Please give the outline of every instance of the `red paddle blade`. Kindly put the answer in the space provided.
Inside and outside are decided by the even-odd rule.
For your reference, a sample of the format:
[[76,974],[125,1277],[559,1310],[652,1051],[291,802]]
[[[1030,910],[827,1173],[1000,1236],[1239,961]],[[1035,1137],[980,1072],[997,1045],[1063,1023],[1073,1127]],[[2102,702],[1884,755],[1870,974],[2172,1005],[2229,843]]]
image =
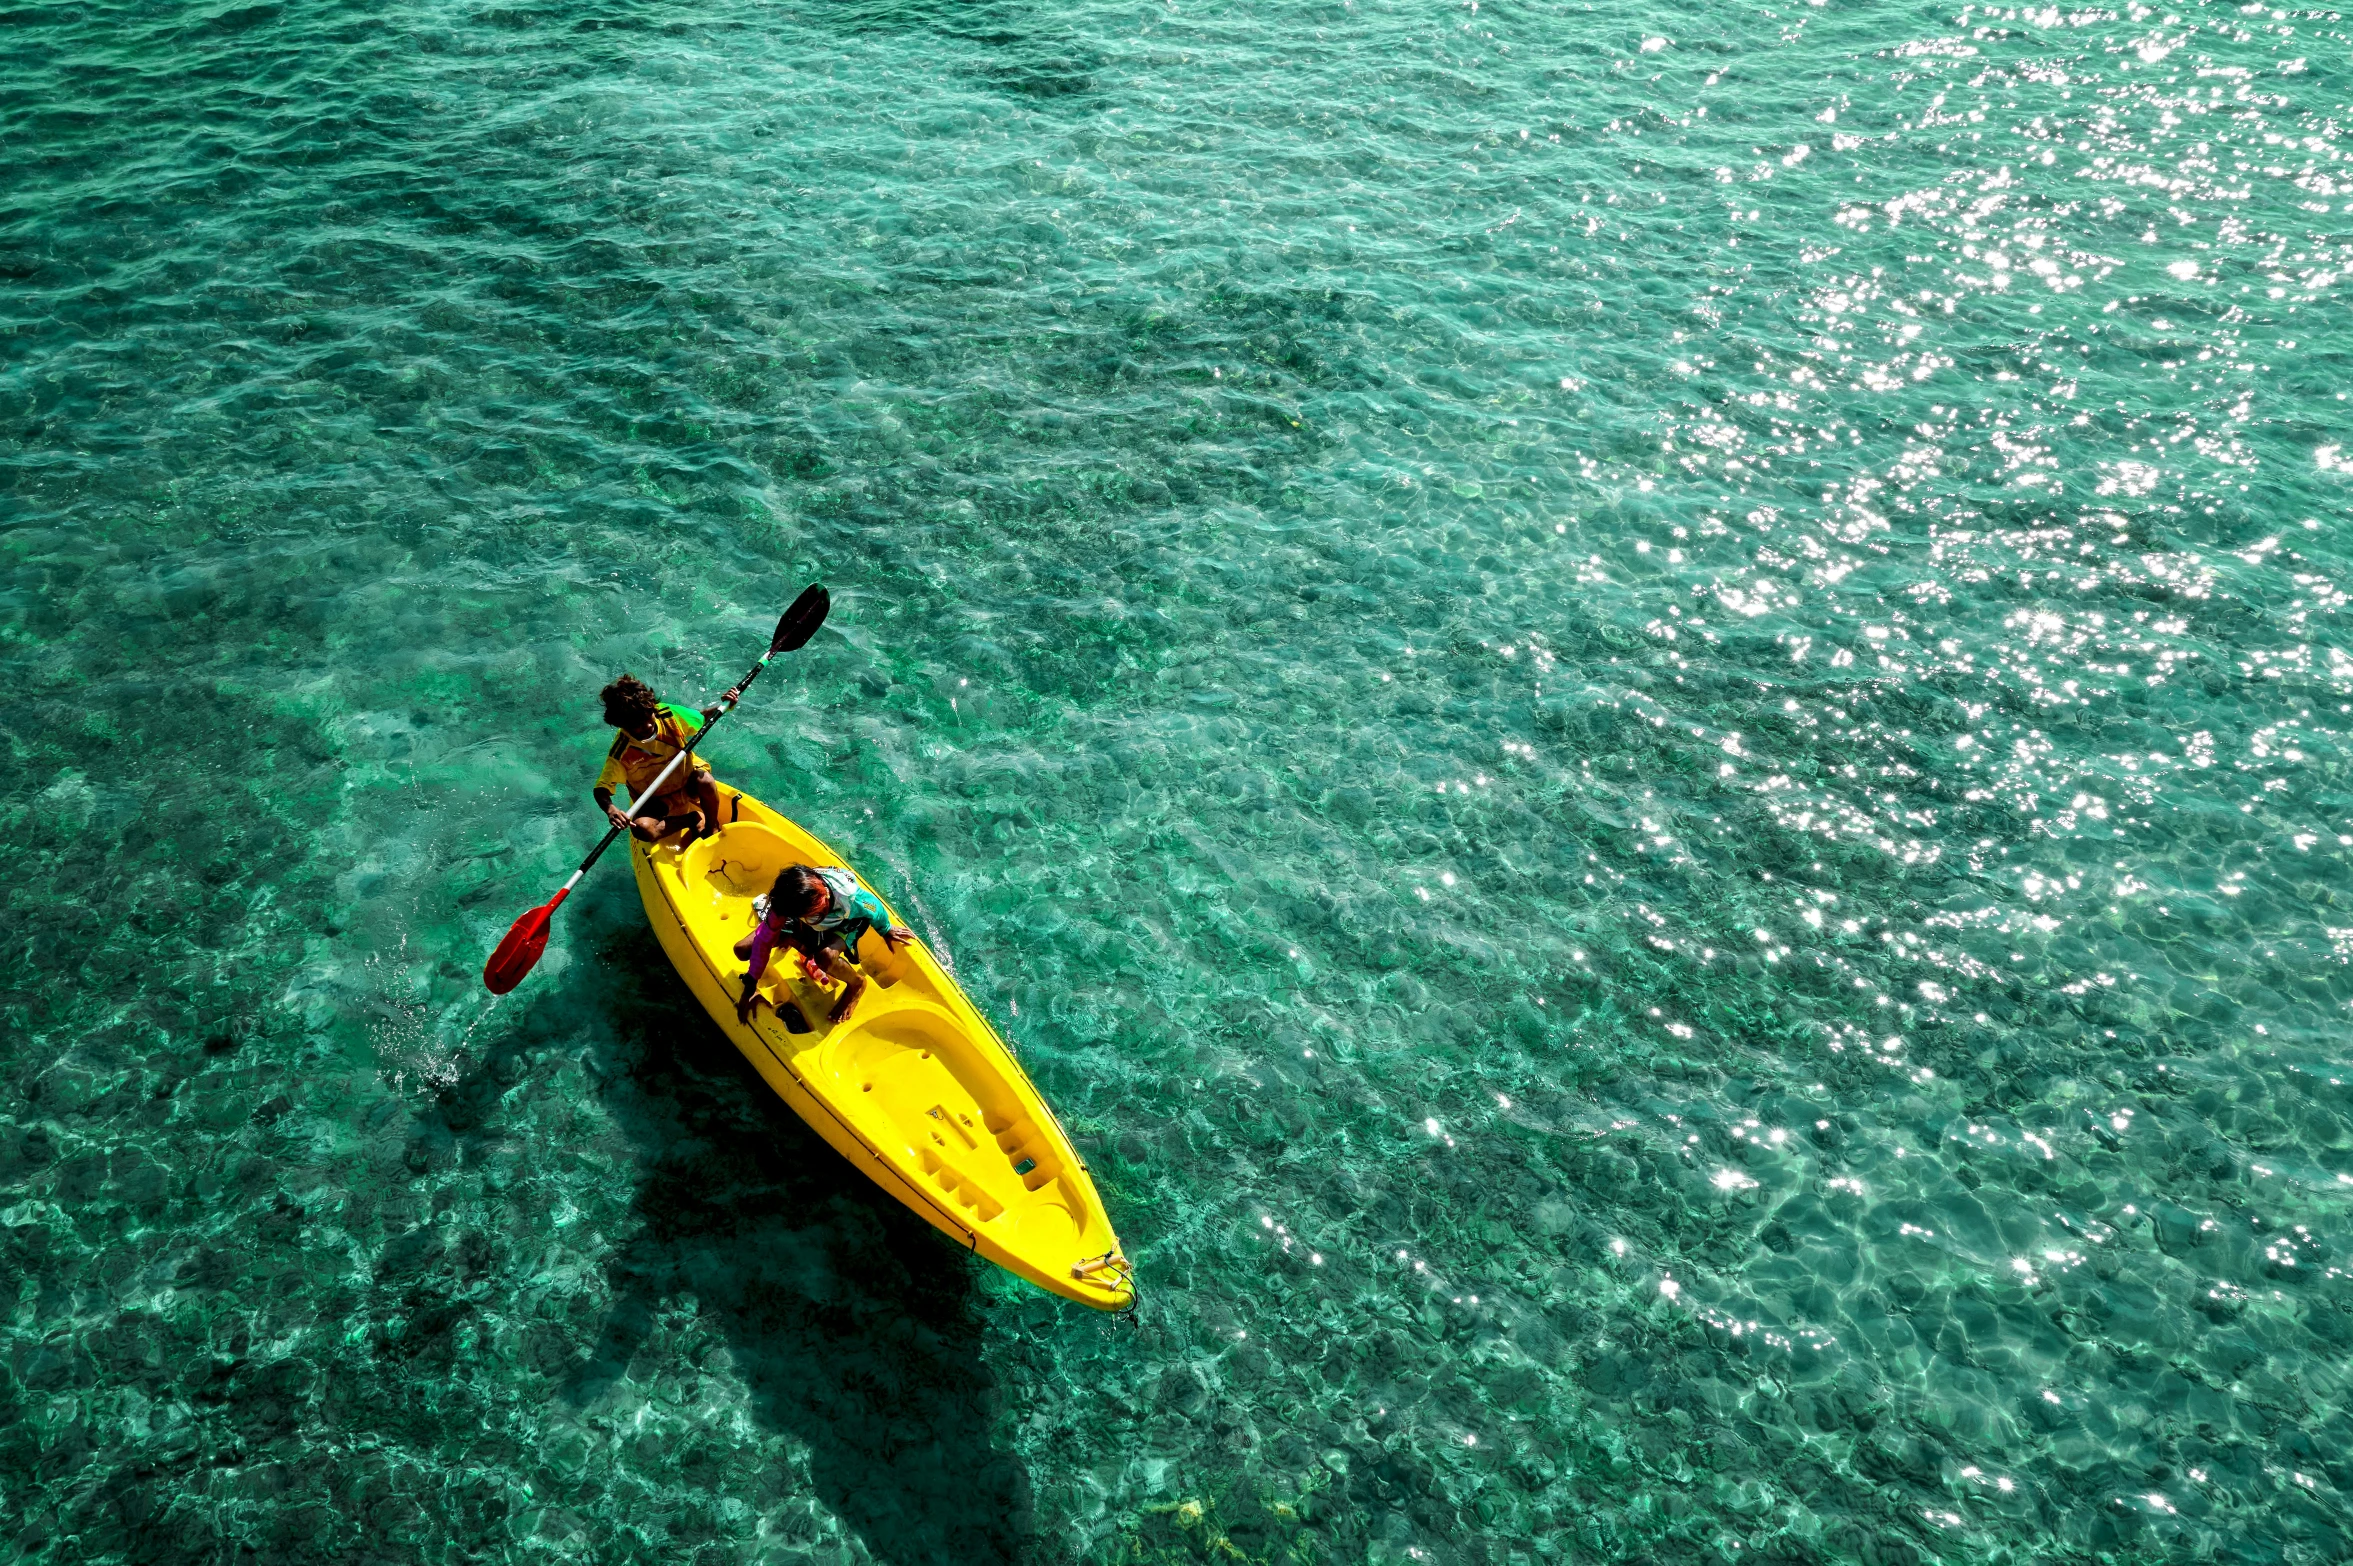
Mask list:
[[502,995],[512,991],[538,962],[546,947],[552,914],[568,892],[560,892],[550,902],[529,911],[517,920],[486,963],[483,975],[485,985],[493,994]]

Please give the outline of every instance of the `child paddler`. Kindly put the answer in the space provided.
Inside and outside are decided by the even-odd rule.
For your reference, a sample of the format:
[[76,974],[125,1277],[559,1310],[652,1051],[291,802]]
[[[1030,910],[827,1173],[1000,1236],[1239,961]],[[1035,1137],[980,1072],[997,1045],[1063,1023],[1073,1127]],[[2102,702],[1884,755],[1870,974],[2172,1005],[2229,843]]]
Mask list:
[[[639,840],[653,842],[683,831],[685,843],[717,832],[719,820],[717,791],[711,771],[692,752],[679,770],[671,774],[660,795],[649,800],[640,796],[721,709],[713,707],[696,712],[659,701],[653,689],[626,672],[600,692],[606,722],[617,730],[592,795],[613,825],[632,831]],[[613,802],[616,788],[626,786],[632,807],[626,814]]]
[[[754,931],[734,945],[735,955],[749,960],[737,1009],[738,1020],[748,1023],[758,999],[757,988],[772,952],[779,944],[792,948],[810,982],[823,985],[829,974],[844,986],[829,1014],[829,1021],[838,1023],[848,1017],[867,984],[855,965],[859,940],[868,929],[877,930],[893,952],[914,938],[911,931],[892,923],[886,909],[848,870],[792,865],[784,869],[773,886]],[[802,1020],[788,1005],[778,1009],[795,1032]]]

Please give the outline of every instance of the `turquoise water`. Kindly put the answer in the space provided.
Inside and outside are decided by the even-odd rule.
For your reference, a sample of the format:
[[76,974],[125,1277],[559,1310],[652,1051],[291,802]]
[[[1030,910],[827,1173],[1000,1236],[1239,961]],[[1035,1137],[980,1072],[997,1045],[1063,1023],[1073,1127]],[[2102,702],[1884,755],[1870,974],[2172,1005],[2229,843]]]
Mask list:
[[[2337,11],[2241,7],[1309,3],[285,4],[20,8],[0,53],[0,691],[9,746],[0,1048],[0,1520],[23,1561],[1349,1562],[2333,1560],[2351,1551],[2353,1094],[2346,502],[2353,466],[2348,30]],[[494,1004],[481,958],[594,839],[595,688],[626,667],[693,701],[740,674],[791,593],[824,579],[833,621],[758,687],[712,759],[852,855],[1000,1022],[1087,1152],[1147,1295],[1133,1321],[1103,1319],[974,1264],[876,1193],[759,1087],[666,967],[617,858],[575,896],[531,982]]]

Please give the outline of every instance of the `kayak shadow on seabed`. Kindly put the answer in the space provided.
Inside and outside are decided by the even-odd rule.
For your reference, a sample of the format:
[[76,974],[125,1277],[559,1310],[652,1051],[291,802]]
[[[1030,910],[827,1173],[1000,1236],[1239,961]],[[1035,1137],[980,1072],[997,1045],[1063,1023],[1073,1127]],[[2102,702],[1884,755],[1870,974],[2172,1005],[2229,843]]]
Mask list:
[[[666,1307],[688,1302],[724,1337],[758,1423],[806,1443],[813,1496],[887,1566],[1009,1563],[1030,1558],[1034,1516],[1025,1470],[989,1442],[998,1391],[984,1361],[971,1267],[918,1218],[886,1199],[782,1104],[703,1015],[635,910],[597,907],[573,938],[588,950],[532,1002],[574,1020],[589,1006],[609,1022],[585,1062],[605,1111],[637,1148],[636,1231],[619,1242],[606,1267],[612,1302],[589,1357],[567,1376],[559,1394],[579,1408],[602,1400],[629,1371]],[[769,1511],[780,1490],[735,1498]],[[548,1034],[531,1019],[524,1036]]]

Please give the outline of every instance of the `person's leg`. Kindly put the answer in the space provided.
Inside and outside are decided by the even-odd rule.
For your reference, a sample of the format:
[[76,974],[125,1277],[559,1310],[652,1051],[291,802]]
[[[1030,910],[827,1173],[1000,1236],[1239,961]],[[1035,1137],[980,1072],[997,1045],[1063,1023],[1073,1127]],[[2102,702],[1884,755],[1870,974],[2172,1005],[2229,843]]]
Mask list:
[[706,817],[685,789],[676,789],[654,800],[641,802],[633,819],[633,832],[641,841],[659,842],[697,826]]
[[826,984],[826,960],[834,949],[831,942],[796,934],[791,939],[791,947],[794,960],[811,984]]
[[700,772],[693,779],[692,793],[702,813],[703,825],[701,829],[703,835],[716,835],[723,823],[718,794],[713,777],[709,772]]
[[795,956],[812,984],[824,985],[829,981],[841,985],[841,991],[829,1013],[829,1020],[839,1022],[848,1015],[865,988],[865,978],[846,958],[838,938],[813,939],[798,935],[793,942]]
[[861,972],[842,957],[837,949],[829,949],[823,965],[843,986],[841,993],[829,1013],[829,1022],[839,1023],[849,1015],[861,997],[867,981]]

